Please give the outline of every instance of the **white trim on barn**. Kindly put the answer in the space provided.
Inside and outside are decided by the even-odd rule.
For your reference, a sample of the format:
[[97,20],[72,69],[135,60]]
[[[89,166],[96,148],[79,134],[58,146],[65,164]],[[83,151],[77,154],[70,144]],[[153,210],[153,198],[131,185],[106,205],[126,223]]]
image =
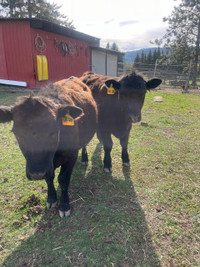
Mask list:
[[0,84],[6,85],[15,86],[27,87],[27,83],[25,82],[20,81],[16,81],[10,80],[0,79]]

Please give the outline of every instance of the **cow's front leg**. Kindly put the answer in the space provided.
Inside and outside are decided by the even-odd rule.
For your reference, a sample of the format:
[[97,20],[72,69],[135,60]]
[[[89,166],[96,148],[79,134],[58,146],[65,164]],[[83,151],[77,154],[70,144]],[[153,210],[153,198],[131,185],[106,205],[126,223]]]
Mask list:
[[102,137],[104,148],[104,170],[107,174],[108,173],[112,172],[112,161],[110,153],[111,153],[113,143],[112,141],[111,134],[103,134]]
[[47,209],[54,208],[56,206],[57,202],[57,197],[56,192],[53,181],[54,179],[54,175],[53,177],[47,178],[46,181],[48,189],[47,204]]
[[121,156],[122,160],[124,166],[130,166],[130,162],[129,155],[127,149],[128,146],[129,132],[122,138],[120,138],[120,143],[122,148],[122,152]]
[[70,216],[70,206],[69,202],[68,189],[70,181],[72,171],[74,166],[77,159],[77,157],[78,151],[76,152],[72,152],[74,153],[70,154],[70,159],[64,164],[61,167],[60,173],[58,177],[58,181],[61,189],[61,194],[59,208],[59,214],[61,218]]
[[82,150],[82,158],[81,163],[86,166],[88,165],[88,156],[86,147],[83,147]]

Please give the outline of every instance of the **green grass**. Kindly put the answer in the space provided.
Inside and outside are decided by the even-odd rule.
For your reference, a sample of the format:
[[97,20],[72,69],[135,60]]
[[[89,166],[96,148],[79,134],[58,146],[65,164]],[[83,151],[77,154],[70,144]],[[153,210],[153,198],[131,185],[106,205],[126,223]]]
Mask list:
[[[131,169],[123,168],[120,159],[121,151],[118,140],[114,138],[114,146],[112,151],[113,167],[113,173],[109,175],[104,173],[102,167],[103,149],[95,137],[88,147],[90,164],[86,169],[81,165],[79,158],[73,172],[69,193],[72,205],[72,216],[67,220],[60,219],[57,210],[47,211],[45,207],[46,201],[46,185],[44,181],[30,182],[25,176],[25,161],[11,132],[12,124],[0,124],[0,179],[1,191],[0,208],[1,238],[0,253],[2,266],[46,266],[50,267],[61,266],[93,266],[97,267],[108,266],[144,267],[165,266],[200,266],[200,205],[199,200],[200,188],[199,184],[200,172],[199,164],[200,160],[200,95],[182,94],[162,92],[152,92],[147,94],[143,112],[143,121],[148,123],[145,125],[135,124],[131,132],[129,143],[129,149],[131,161]],[[0,90],[0,105],[12,104],[17,95],[5,90]],[[155,95],[160,95],[164,98],[162,103],[157,103],[152,100]],[[40,206],[39,214],[32,211],[35,206]]]

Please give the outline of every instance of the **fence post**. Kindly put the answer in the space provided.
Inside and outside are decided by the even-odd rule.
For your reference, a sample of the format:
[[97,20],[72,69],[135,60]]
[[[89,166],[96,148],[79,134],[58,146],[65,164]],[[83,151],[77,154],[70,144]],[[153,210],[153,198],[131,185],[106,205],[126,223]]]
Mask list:
[[155,63],[154,70],[154,76],[155,76],[157,68],[158,62],[157,58]]
[[187,78],[186,79],[185,87],[182,92],[183,93],[187,93],[187,92],[189,88],[189,82],[191,73],[192,63],[192,59],[190,59],[189,67],[188,74]]

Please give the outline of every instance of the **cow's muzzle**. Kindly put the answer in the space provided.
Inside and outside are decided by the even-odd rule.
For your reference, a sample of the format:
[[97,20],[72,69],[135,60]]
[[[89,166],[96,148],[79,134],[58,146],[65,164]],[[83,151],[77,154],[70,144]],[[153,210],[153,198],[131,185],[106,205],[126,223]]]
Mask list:
[[41,171],[37,170],[39,171],[34,170],[36,171],[30,170],[26,170],[26,175],[29,180],[34,181],[46,179],[53,177],[54,177],[54,173],[53,169],[48,169],[50,170]]
[[42,180],[46,178],[47,177],[47,173],[45,172],[40,172],[30,173],[31,172],[27,173],[27,178],[30,180],[34,180],[32,181],[37,180]]
[[141,121],[141,115],[137,115],[139,116],[130,116],[131,121],[132,123],[136,123]]

